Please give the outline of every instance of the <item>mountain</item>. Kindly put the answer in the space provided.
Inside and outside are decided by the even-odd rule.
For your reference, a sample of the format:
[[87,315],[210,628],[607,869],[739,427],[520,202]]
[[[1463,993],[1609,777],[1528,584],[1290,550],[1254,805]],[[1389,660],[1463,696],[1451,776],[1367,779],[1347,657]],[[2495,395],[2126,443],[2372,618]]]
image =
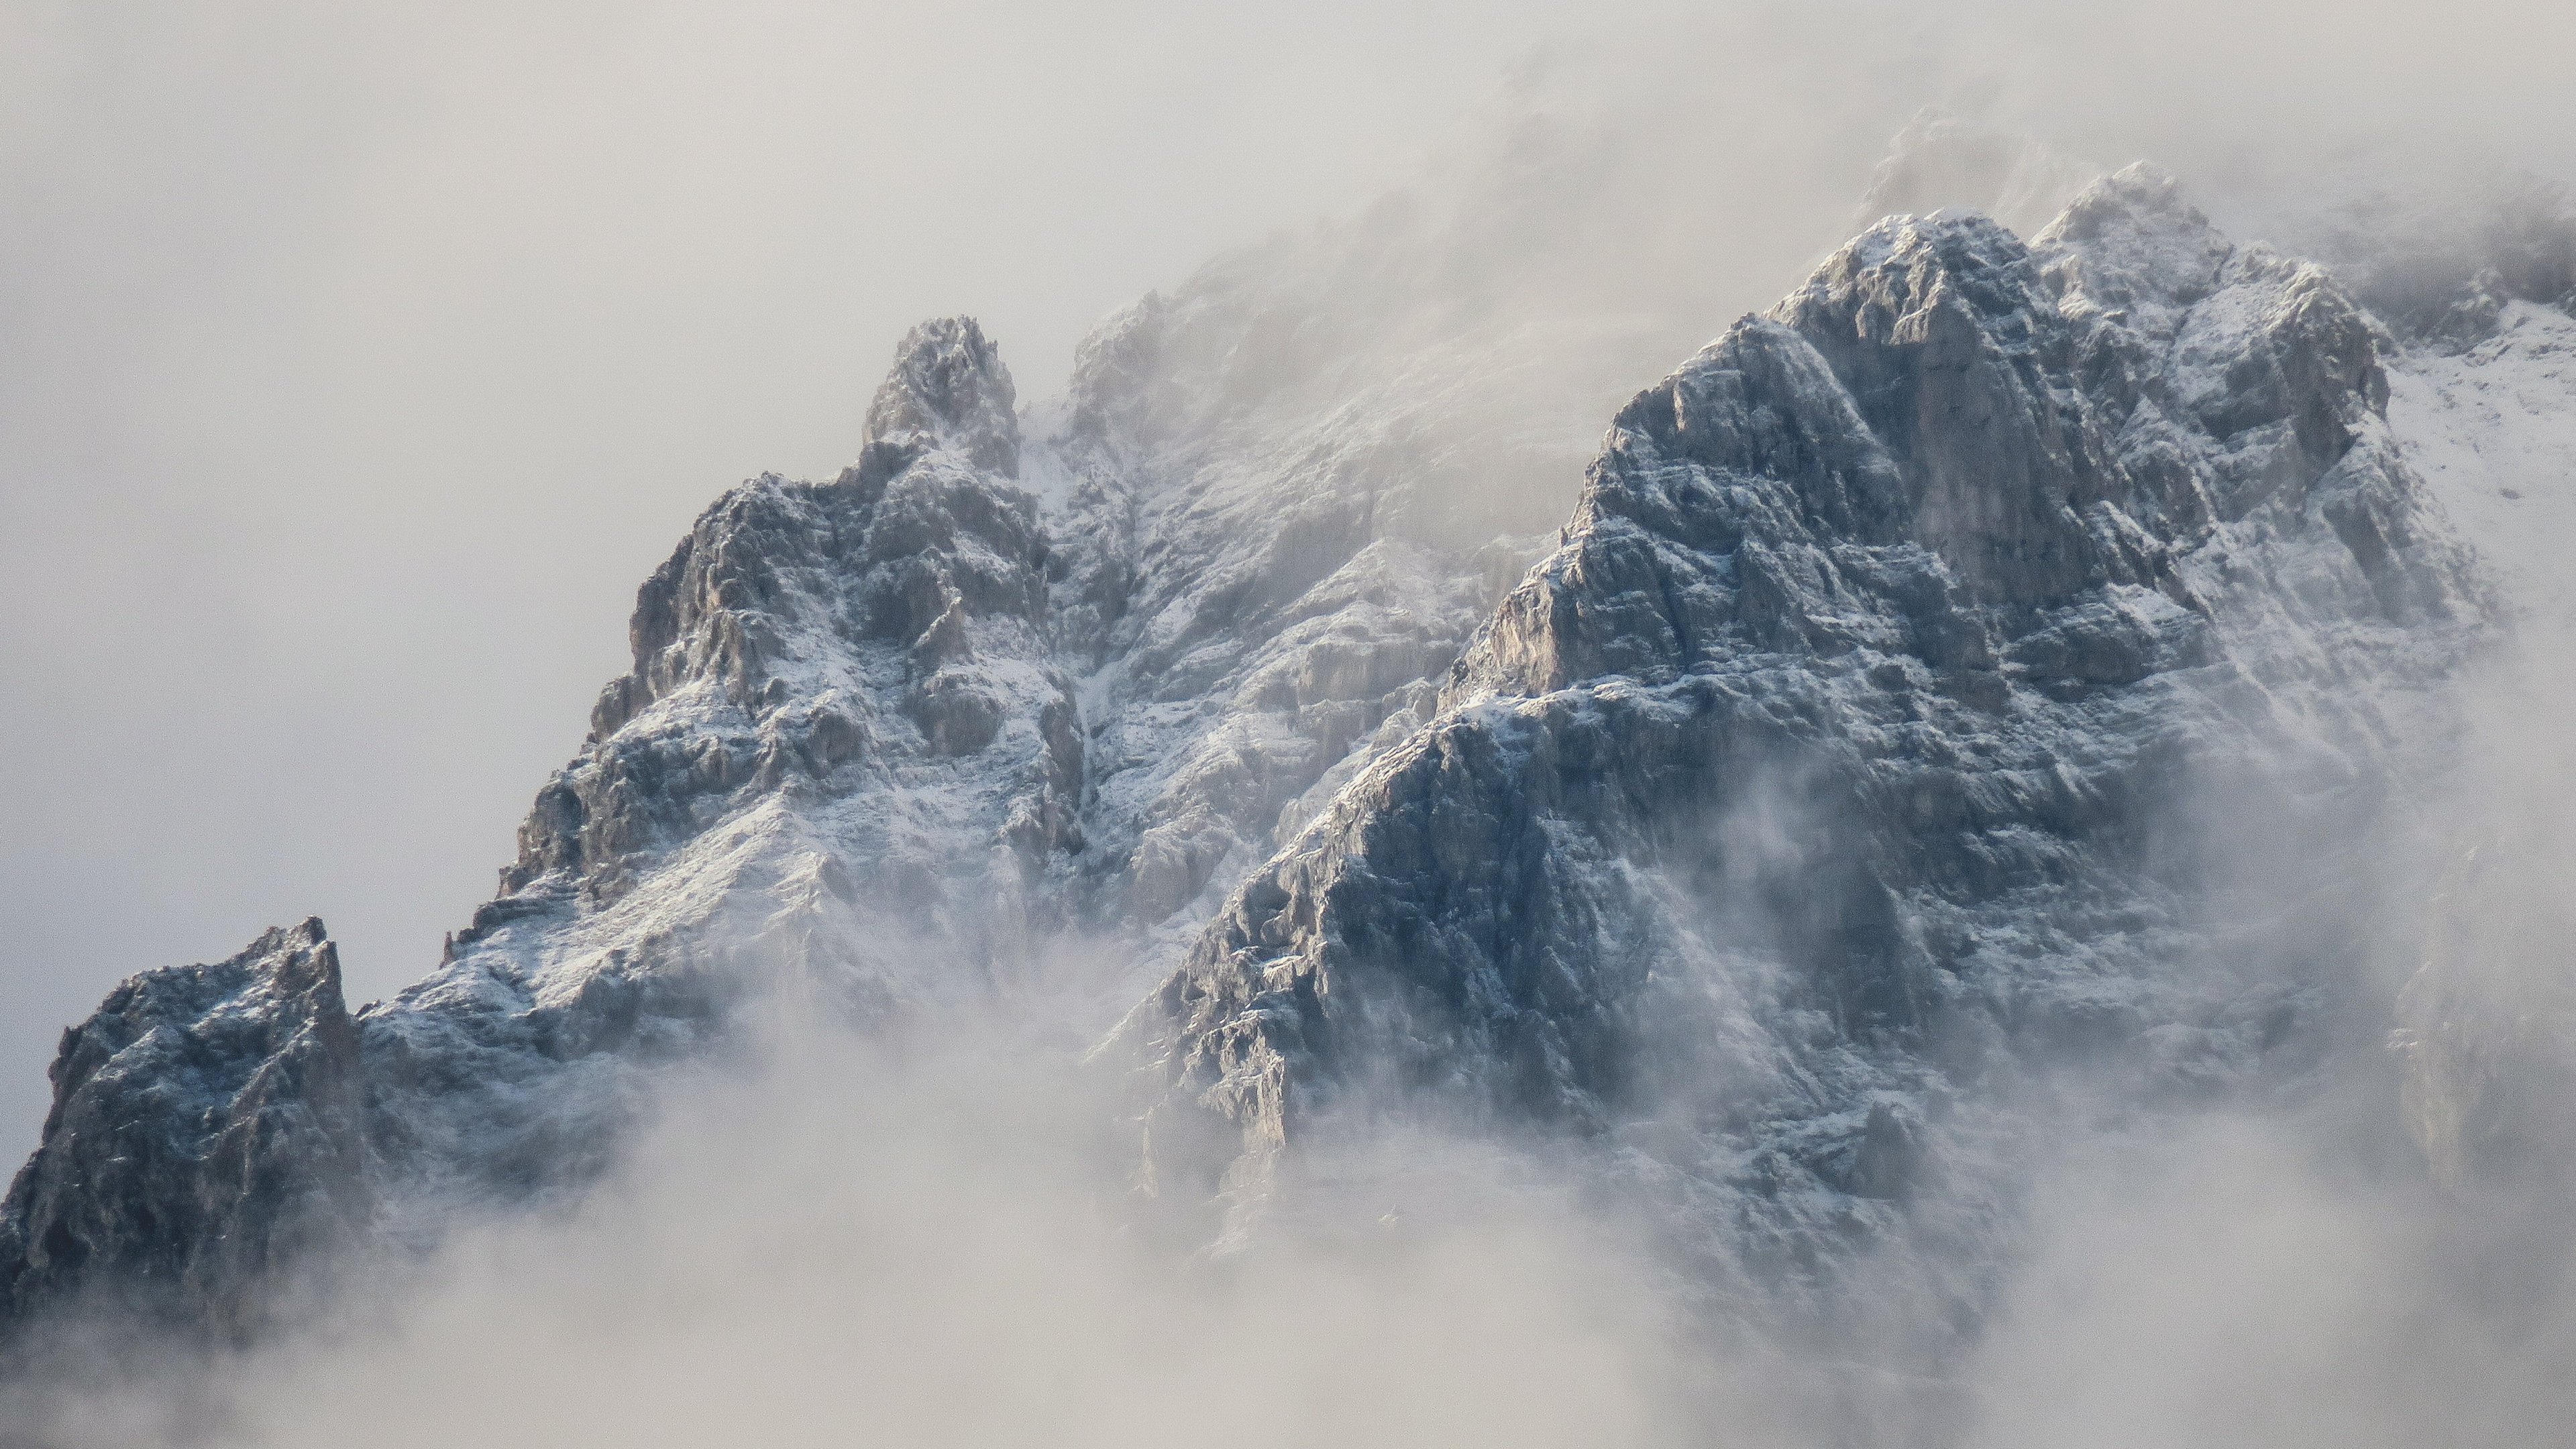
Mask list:
[[[1708,1246],[1810,1264],[1920,1195],[1973,1219],[2000,1213],[2012,1170],[2047,1140],[2038,1081],[2069,1056],[2142,1101],[2188,1101],[2306,1068],[2353,978],[2316,939],[2302,961],[2224,941],[2205,908],[2274,816],[2309,829],[2366,815],[2414,711],[2485,628],[2475,577],[2389,435],[2376,329],[2318,267],[2223,240],[2162,173],[2136,166],[2091,187],[2029,245],[1979,214],[1890,219],[1865,232],[1766,317],[1746,319],[1618,415],[1562,544],[1509,595],[1448,678],[1435,723],[1371,765],[1302,837],[1254,876],[1129,1029],[1169,1063],[1155,1136],[1203,1142],[1209,1112],[1235,1130],[1223,1181],[1249,1207],[1272,1200],[1271,1158],[1394,1092],[1473,1117],[1548,1120],[1603,1143],[1605,1165],[1670,1198]],[[2295,897],[2330,888],[2341,861],[2325,849],[2266,887]],[[2192,820],[2222,790],[2244,839]]]
[[[609,1162],[662,1070],[733,1050],[763,1008],[820,1012],[879,1031],[1006,999],[1038,1050],[1142,1063],[1149,1186],[1239,1243],[1298,1190],[1298,1160],[1395,1113],[1566,1142],[1654,1210],[1717,1280],[1830,1274],[1858,1245],[1945,1234],[1972,1268],[2002,1251],[2017,1181],[2099,1101],[2054,1087],[2114,1080],[2125,1111],[2173,1111],[2314,1079],[2393,1021],[2353,961],[2373,920],[2345,854],[2444,735],[2445,689],[2496,628],[2480,565],[2452,535],[2422,426],[2394,428],[2391,391],[2443,427],[2494,373],[2376,316],[2321,266],[2223,237],[2165,174],[2136,166],[2088,186],[2029,241],[1976,213],[1886,218],[1620,410],[1588,471],[1577,441],[1638,348],[1691,318],[1514,310],[1582,245],[1485,246],[1509,187],[1430,215],[1402,206],[1231,257],[1102,324],[1061,399],[1023,409],[994,343],[968,318],[926,322],[901,342],[854,464],[826,483],[754,478],[719,498],[637,596],[632,671],[603,690],[582,752],[541,789],[499,886],[416,986],[350,1013],[319,922],[269,935],[232,960],[140,975],[65,1038],[43,1141],[0,1207],[0,1303],[15,1323],[93,1293],[233,1332],[256,1332],[266,1294],[351,1240],[430,1240],[450,1213],[577,1191]],[[1992,182],[1983,140],[1968,166],[1883,168],[1886,194]],[[2003,178],[2028,203],[2063,167],[2014,150]]]

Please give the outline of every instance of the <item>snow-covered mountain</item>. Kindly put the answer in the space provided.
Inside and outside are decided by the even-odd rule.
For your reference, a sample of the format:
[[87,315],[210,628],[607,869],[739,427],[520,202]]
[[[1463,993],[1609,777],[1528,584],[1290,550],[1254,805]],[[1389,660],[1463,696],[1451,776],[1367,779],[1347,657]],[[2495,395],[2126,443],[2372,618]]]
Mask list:
[[[2224,787],[2235,810],[2312,823],[2366,813],[2424,699],[2485,626],[2474,578],[2384,422],[2386,382],[2372,325],[2318,267],[2220,238],[2165,175],[2136,166],[2091,187],[2029,245],[1978,214],[1888,219],[1852,242],[1766,317],[1746,319],[1619,415],[1561,546],[1509,595],[1449,677],[1435,722],[1371,765],[1308,831],[1239,890],[1183,968],[1130,1022],[1171,1064],[1165,1120],[1213,1110],[1241,1130],[1228,1185],[1255,1208],[1276,1193],[1267,1160],[1352,1105],[1419,1093],[1480,1114],[1551,1121],[1603,1140],[1603,1166],[1671,1199],[1713,1254],[1816,1264],[1861,1227],[1896,1228],[1900,1201],[1990,1219],[2047,1124],[2023,1103],[2068,1053],[2139,1100],[2181,1100],[2306,1066],[2350,972],[2222,945],[2206,907],[2229,869],[2187,816]],[[2332,888],[2340,862],[2324,852],[2266,884],[2294,897]]]
[[[1597,394],[1681,319],[1517,314],[1512,273],[1461,242],[1481,218],[1390,213],[1232,257],[1112,318],[1085,344],[1064,398],[1023,409],[995,344],[968,318],[915,328],[870,408],[859,460],[826,483],[756,478],[721,497],[638,594],[632,671],[603,690],[584,751],[541,790],[499,887],[416,986],[352,1013],[319,922],[271,933],[232,960],[138,975],[64,1040],[45,1137],[0,1210],[0,1305],[17,1320],[91,1291],[193,1320],[252,1325],[263,1292],[349,1239],[432,1237],[448,1212],[577,1188],[608,1162],[660,1067],[726,1050],[753,1004],[784,1000],[883,1030],[1004,997],[1043,1049],[1142,1065],[1146,1180],[1238,1241],[1295,1188],[1299,1150],[1410,1112],[1562,1140],[1655,1209],[1716,1280],[1814,1275],[1857,1245],[1939,1235],[1969,1271],[2007,1233],[2016,1175],[2088,1109],[2051,1076],[2070,1058],[2147,1112],[2278,1088],[2397,1018],[2348,961],[2332,902],[2369,887],[2335,854],[2444,734],[2444,689],[2498,627],[2479,552],[2517,568],[2506,478],[2566,477],[2576,393],[2544,225],[2521,271],[2472,268],[2452,304],[2383,318],[2320,265],[2222,236],[2165,174],[2136,166],[2089,184],[2031,238],[1961,210],[1876,220],[1765,316],[1745,319],[1619,410],[1588,472],[1579,463]],[[1872,195],[2030,210],[2074,185],[2045,152],[1921,121]]]

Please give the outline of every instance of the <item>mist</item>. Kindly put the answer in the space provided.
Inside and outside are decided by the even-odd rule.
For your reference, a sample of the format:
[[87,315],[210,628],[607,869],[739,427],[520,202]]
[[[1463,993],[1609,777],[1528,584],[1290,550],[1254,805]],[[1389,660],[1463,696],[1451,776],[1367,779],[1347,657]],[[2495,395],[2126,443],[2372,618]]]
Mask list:
[[1426,1131],[1405,1145],[1407,1190],[1335,1189],[1358,1232],[1284,1237],[1262,1252],[1218,1262],[1194,1256],[1133,1211],[1133,1158],[1110,1141],[1117,1077],[1020,1051],[1029,1024],[1000,1008],[893,1039],[848,1037],[783,1010],[744,1059],[669,1083],[647,1133],[609,1182],[552,1210],[464,1227],[427,1261],[397,1256],[355,1267],[356,1284],[290,1308],[300,1327],[268,1347],[212,1361],[117,1337],[114,1321],[58,1332],[55,1351],[75,1364],[50,1390],[0,1394],[0,1411],[35,1442],[70,1445],[541,1442],[681,1445],[748,1436],[773,1444],[1191,1443],[1214,1433],[1256,1445],[1330,1444],[1390,1434],[1417,1442],[1544,1443],[1662,1439],[1684,1370],[1642,1259],[1606,1220],[1585,1220],[1543,1162]]
[[1053,392],[1094,320],[1230,247],[1393,186],[1530,45],[1574,27],[1540,7],[1322,5],[1275,16],[1188,6],[761,6],[158,4],[118,9],[13,0],[0,14],[0,604],[17,623],[0,649],[0,731],[27,761],[8,806],[0,878],[0,1143],[31,1145],[55,1035],[131,971],[221,956],[271,922],[320,913],[346,944],[354,994],[384,995],[417,977],[489,886],[533,789],[575,747],[597,686],[623,668],[633,590],[710,498],[763,469],[827,477],[856,453],[862,411],[902,330],[930,314],[975,313],[1003,340],[1031,398]]
[[[2426,172],[2469,150],[2568,174],[2564,15],[2549,7],[2179,7],[1616,6],[1575,16],[1540,5],[1306,6],[1293,17],[1150,4],[1072,15],[1039,7],[734,6],[722,15],[575,4],[363,12],[313,5],[91,7],[19,1],[0,11],[0,277],[0,587],[18,628],[0,646],[0,714],[29,764],[9,810],[0,972],[9,1131],[29,1142],[53,1034],[132,970],[218,956],[266,925],[318,912],[347,945],[354,991],[381,995],[414,978],[486,886],[533,785],[571,749],[590,693],[619,667],[630,591],[706,499],[761,469],[820,477],[849,460],[862,404],[901,329],[934,312],[974,312],[1000,337],[1030,399],[1049,395],[1092,321],[1226,248],[1361,208],[1379,194],[1485,181],[1515,188],[1521,222],[1604,211],[1510,308],[1637,315],[1634,350],[1591,370],[1558,487],[1568,500],[1598,418],[1740,312],[1765,305],[1842,238],[1887,135],[1927,102],[1988,116],[2106,165],[2149,154],[2189,176],[2225,222],[2260,221],[2283,176],[2403,138]],[[1588,164],[1497,174],[1491,140],[1534,113],[1582,125]]]
[[[227,954],[265,925],[319,912],[346,946],[354,999],[409,982],[481,897],[535,786],[574,748],[597,684],[622,670],[631,591],[719,488],[762,469],[825,477],[845,463],[895,337],[924,315],[971,312],[1001,341],[1027,401],[1050,397],[1096,319],[1237,246],[1327,256],[1390,193],[1494,233],[1439,243],[1511,277],[1493,333],[1567,317],[1624,319],[1611,347],[1534,374],[1591,424],[1443,474],[1442,499],[1560,518],[1608,411],[1846,238],[1887,137],[1925,104],[1980,117],[2103,168],[2152,156],[2239,235],[2323,246],[2329,210],[2361,190],[2435,199],[2470,164],[2576,179],[2576,16],[2543,5],[2415,6],[1322,6],[1287,16],[1194,7],[452,6],[408,15],[299,4],[98,8],[18,2],[0,18],[0,564],[0,720],[23,765],[0,850],[0,1142],[33,1142],[54,1035],[130,971]],[[2040,1162],[2002,1275],[1961,1288],[1923,1238],[1884,1250],[1885,1322],[1831,1343],[1796,1295],[1706,1273],[1603,1181],[1602,1148],[1427,1121],[1389,1145],[1318,1145],[1294,1211],[1240,1255],[1141,1199],[1118,1062],[1029,1044],[1028,1006],[998,1004],[889,1039],[783,1017],[742,1056],[675,1075],[608,1181],[310,1285],[275,1341],[210,1356],[90,1323],[0,1405],[0,1442],[119,1445],[1187,1442],[2067,1446],[2545,1442],[2569,1416],[2576,1327],[2563,1193],[2450,1184],[2403,1128],[2406,1050],[2349,1020],[2351,1066],[2300,1095],[2159,1119],[2122,1110],[2117,1072],[2076,1057],[2031,1090],[2071,1132]],[[2476,970],[2446,997],[2563,1010],[2562,889],[2576,863],[2569,631],[2550,533],[2482,526],[2512,641],[2333,860],[2344,919],[2248,924],[2282,960],[2346,949],[2353,999],[2397,1002],[2471,904]],[[2281,842],[2237,799],[2178,801],[2175,829],[2232,870]],[[2496,484],[2556,499],[2571,479],[2500,472]],[[2239,880],[2243,900],[2305,874]]]

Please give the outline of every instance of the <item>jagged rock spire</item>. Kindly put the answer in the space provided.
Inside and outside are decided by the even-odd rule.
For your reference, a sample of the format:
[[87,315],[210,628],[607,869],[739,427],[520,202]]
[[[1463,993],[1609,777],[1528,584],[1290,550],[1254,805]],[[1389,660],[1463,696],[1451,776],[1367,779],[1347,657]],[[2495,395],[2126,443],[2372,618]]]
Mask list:
[[899,344],[892,370],[875,395],[865,419],[868,442],[913,440],[962,453],[977,467],[1017,476],[1019,438],[1014,385],[997,349],[972,317],[936,318],[915,326]]
[[364,1221],[363,1095],[357,1030],[344,1004],[338,955],[318,918],[272,929],[228,961],[148,971],[121,985],[89,1020],[66,1031],[51,1074],[56,1096],[37,1152],[19,1173],[0,1212],[0,1325],[43,1303],[93,1291],[140,1300],[136,1306],[217,1324],[243,1324],[256,1310],[244,1295],[320,1241]]

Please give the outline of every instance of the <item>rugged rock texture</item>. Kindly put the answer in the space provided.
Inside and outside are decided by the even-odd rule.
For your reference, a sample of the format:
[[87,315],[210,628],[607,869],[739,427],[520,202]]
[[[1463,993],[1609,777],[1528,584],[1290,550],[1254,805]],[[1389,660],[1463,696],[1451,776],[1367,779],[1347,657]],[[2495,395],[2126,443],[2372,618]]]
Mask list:
[[1038,888],[1079,849],[1084,747],[1070,678],[1054,665],[1045,616],[1048,553],[1033,497],[1010,476],[1019,448],[1009,377],[971,319],[916,328],[868,412],[873,430],[858,463],[827,484],[758,478],[720,499],[640,593],[632,631],[635,669],[603,691],[586,751],[540,793],[501,886],[430,977],[362,1017],[377,1142],[388,1172],[532,1186],[574,1180],[610,1146],[638,1065],[707,1047],[745,997],[782,991],[811,995],[861,1019],[888,1020],[978,985],[995,962],[1016,962],[1057,910]]
[[1292,847],[1246,883],[1129,1031],[1162,1051],[1172,1087],[1152,1122],[1159,1141],[1201,1142],[1208,1113],[1226,1122],[1234,1197],[1257,1203],[1280,1153],[1317,1125],[1396,1102],[1512,1121],[1533,1117],[1611,1142],[1717,1251],[1807,1265],[1940,1179],[1954,1226],[1992,1210],[2017,1122],[2002,1104],[2061,1051],[2123,1068],[2140,1100],[2186,1098],[2263,1071],[2301,1044],[2298,1004],[2318,983],[2288,962],[2231,960],[2194,913],[2225,867],[2173,844],[2224,780],[2234,809],[2312,821],[2356,808],[2391,731],[2372,690],[2432,681],[2480,617],[2464,568],[2388,439],[2377,341],[2370,323],[2317,268],[2221,239],[2160,172],[2135,167],[2087,191],[2030,247],[1980,215],[1889,220],[1859,238],[1767,317],[1746,320],[1619,415],[1562,546],[1510,595],[1451,677],[1437,719],[1347,787]]
[[255,1322],[259,1305],[251,1291],[367,1220],[363,1096],[357,1031],[342,1001],[340,964],[319,920],[269,931],[239,955],[217,964],[165,968],[129,979],[85,1023],[67,1030],[50,1074],[57,1095],[39,1148],[14,1180],[0,1218],[0,1320],[89,1289],[120,1306],[239,1328]]
[[[2141,1103],[2219,1092],[2306,1052],[2323,965],[2214,944],[2206,915],[2230,867],[2187,811],[2216,780],[2299,829],[2363,810],[2412,684],[2439,676],[2480,614],[2383,418],[2390,338],[2317,268],[2221,238],[2152,171],[2092,189],[2029,245],[1973,216],[1891,219],[1622,410],[1578,500],[1579,461],[1636,366],[1705,338],[1704,293],[1649,267],[1579,290],[1660,184],[1540,130],[1434,207],[1398,198],[1345,226],[1243,252],[1113,318],[1084,346],[1067,399],[1021,415],[999,353],[971,320],[926,323],[901,345],[855,464],[827,483],[755,478],[719,499],[637,597],[633,670],[602,692],[582,753],[541,790],[500,886],[422,982],[351,1017],[277,986],[145,1013],[196,1022],[204,1060],[86,1076],[67,1045],[57,1123],[0,1217],[0,1264],[15,1312],[84,1287],[184,1281],[183,1311],[214,1312],[328,1231],[434,1235],[444,1209],[575,1187],[605,1161],[656,1066],[740,1041],[754,1001],[893,1027],[965,1000],[1016,994],[1051,1047],[1076,1052],[1160,981],[1119,1040],[1160,1054],[1153,1159],[1166,1195],[1186,1199],[1204,1135],[1248,1206],[1290,1144],[1360,1105],[1425,1104],[1584,1139],[1710,1255],[1813,1264],[1856,1229],[1992,1218],[2032,1119],[2006,1109],[2061,1047],[2119,1062]],[[257,1213],[269,1237],[230,1231],[194,1161],[312,1207]],[[235,964],[138,978],[76,1039],[121,1042],[136,1001],[267,958],[269,941]],[[131,1173],[81,1122],[188,1146]],[[2045,156],[1970,177],[2041,195]],[[1993,148],[1927,121],[1912,155]]]
[[1173,937],[1195,928],[1219,898],[1314,810],[1319,787],[1421,723],[1439,677],[1536,543],[1500,537],[1475,548],[1407,523],[1424,480],[1410,475],[1388,432],[1406,422],[1397,406],[1315,417],[1224,394],[1176,403],[1169,395],[1211,355],[1235,355],[1250,319],[1233,307],[1183,310],[1156,297],[1114,320],[1084,347],[1053,463],[1067,475],[1051,523],[1066,543],[1058,594],[1066,648],[1089,666],[1085,690],[1095,755],[1088,919]]

